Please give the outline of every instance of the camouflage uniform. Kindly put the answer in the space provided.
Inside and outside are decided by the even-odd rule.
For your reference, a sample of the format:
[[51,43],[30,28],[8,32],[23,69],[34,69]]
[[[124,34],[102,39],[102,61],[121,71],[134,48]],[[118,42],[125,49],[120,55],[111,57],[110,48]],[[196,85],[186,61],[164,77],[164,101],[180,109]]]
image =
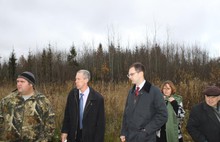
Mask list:
[[22,96],[19,95],[17,91],[13,91],[12,93],[1,100],[0,105],[0,141],[21,142],[39,142],[50,141],[53,135],[55,126],[55,114],[49,101],[44,95],[36,91],[35,91],[33,96],[32,96],[26,100],[24,100]]

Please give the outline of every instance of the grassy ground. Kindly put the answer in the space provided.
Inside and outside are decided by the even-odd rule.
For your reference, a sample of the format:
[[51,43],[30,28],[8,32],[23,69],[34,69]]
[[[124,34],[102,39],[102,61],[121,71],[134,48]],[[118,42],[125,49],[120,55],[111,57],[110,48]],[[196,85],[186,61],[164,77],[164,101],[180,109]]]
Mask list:
[[[114,83],[91,83],[90,85],[104,96],[105,101],[106,123],[105,142],[120,142],[119,137],[121,126],[122,117],[125,103],[128,91],[132,84],[124,82],[126,83],[112,84]],[[73,86],[73,82],[67,82],[63,85],[49,84],[45,85],[37,86],[37,90],[45,94],[50,100],[53,106],[56,113],[56,131],[54,137],[54,142],[60,140],[60,129],[62,124],[64,109],[66,102],[67,95]],[[183,96],[183,101],[186,114],[182,127],[182,130],[185,142],[191,142],[192,140],[185,128],[189,113],[190,108],[195,104],[202,100],[201,93],[204,87],[205,83],[198,80],[193,80],[186,83],[177,84],[177,89],[179,94]],[[6,85],[0,86],[0,99],[5,96],[17,86],[13,85]],[[155,85],[162,83],[158,81]]]

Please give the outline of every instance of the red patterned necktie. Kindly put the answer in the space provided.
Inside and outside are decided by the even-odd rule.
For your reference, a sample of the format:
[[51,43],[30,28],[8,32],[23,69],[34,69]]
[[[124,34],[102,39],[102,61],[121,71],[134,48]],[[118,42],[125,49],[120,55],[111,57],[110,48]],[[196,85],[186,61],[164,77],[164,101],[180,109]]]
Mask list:
[[135,96],[138,96],[139,91],[139,87],[137,87],[135,91]]

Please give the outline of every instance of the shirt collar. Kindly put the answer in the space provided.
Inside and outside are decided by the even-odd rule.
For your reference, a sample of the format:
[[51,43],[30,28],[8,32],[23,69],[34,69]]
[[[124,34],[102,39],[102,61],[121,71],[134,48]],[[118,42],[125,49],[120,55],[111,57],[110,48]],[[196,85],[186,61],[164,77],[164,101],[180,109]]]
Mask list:
[[146,81],[145,79],[139,86],[135,86],[140,88],[139,89],[140,91],[143,87]]
[[[89,87],[83,92],[82,93],[79,89],[79,93],[82,94],[80,93],[84,94],[85,98],[86,97],[89,95],[89,91],[90,91]],[[80,95],[78,96],[80,97]]]

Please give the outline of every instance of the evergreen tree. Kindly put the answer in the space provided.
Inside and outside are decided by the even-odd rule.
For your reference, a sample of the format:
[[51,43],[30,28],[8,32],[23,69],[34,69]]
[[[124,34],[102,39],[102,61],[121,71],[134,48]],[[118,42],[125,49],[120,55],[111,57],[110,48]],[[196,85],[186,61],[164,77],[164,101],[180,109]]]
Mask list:
[[73,72],[77,70],[76,68],[78,65],[76,58],[77,54],[74,44],[73,44],[70,49],[70,52],[67,57],[67,61],[69,66],[69,69],[72,71],[70,72],[74,71]]
[[27,70],[33,72],[33,56],[31,52],[29,51],[28,57],[27,60],[27,66],[28,64],[27,69]]
[[68,63],[72,66],[76,66],[75,65],[77,66],[78,64],[76,60],[77,53],[75,48],[74,44],[73,44],[70,49],[70,53],[67,57],[67,59]]
[[40,82],[45,82],[46,80],[46,72],[47,68],[46,57],[46,51],[44,48],[43,51],[41,55],[41,72],[40,76],[41,78]]
[[49,46],[47,54],[47,65],[48,69],[47,72],[48,76],[48,80],[47,81],[51,82],[52,81],[53,69],[53,65],[52,67],[53,63],[53,55],[50,43]]
[[14,48],[9,58],[9,63],[8,61],[9,69],[8,67],[9,73],[9,78],[12,82],[15,81],[16,69],[16,64],[17,66],[16,59],[17,61],[16,56],[14,50]]

